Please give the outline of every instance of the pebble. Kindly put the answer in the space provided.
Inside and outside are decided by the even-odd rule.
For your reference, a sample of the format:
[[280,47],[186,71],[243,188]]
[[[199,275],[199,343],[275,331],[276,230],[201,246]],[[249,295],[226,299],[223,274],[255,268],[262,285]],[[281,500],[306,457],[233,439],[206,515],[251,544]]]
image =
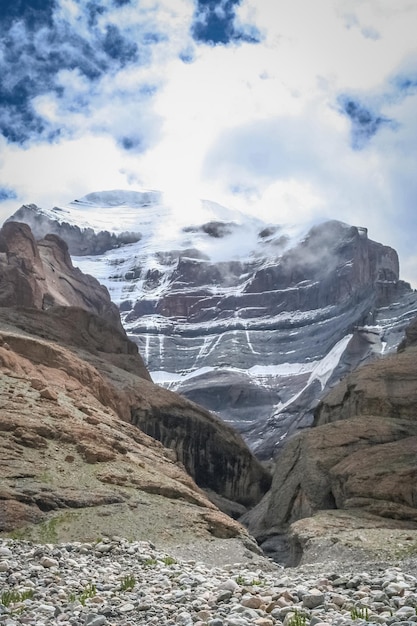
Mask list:
[[36,545],[29,542],[0,538],[0,626],[136,626],[140,625],[193,626],[363,626],[367,623],[385,626],[417,626],[417,578],[395,566],[378,567],[376,572],[339,573],[336,564],[324,564],[319,574],[308,568],[283,569],[268,562],[268,568],[238,564],[221,568],[194,561],[179,561],[160,551],[151,543],[143,541],[130,542],[120,537],[108,537],[97,544],[77,543]]

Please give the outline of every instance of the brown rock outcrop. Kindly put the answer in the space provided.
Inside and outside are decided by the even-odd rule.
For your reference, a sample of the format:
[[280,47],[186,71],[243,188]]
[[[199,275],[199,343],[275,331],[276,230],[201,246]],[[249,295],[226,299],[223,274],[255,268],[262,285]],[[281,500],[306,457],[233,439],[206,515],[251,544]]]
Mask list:
[[[111,376],[106,379],[98,368],[80,357],[87,350],[60,346],[54,342],[28,335],[12,324],[13,317],[18,315],[20,324],[28,328],[33,321],[33,310],[26,322],[24,309],[2,309],[0,313],[1,339],[0,344],[0,532],[14,532],[16,536],[51,541],[62,539],[92,539],[110,533],[151,540],[164,545],[213,537],[240,537],[247,540],[247,534],[243,527],[218,510],[177,460],[177,455],[120,417],[121,407],[129,413],[130,402],[146,402],[150,408],[154,399],[152,394],[165,393],[150,382],[122,369],[103,359],[100,366]],[[39,312],[44,321],[57,332],[53,317],[48,321],[49,311]],[[98,366],[101,357],[94,354],[89,356]],[[174,517],[176,530],[171,526]]]
[[[131,516],[129,532],[137,536],[141,535],[140,523],[142,515],[136,510],[145,494],[152,492],[163,507],[163,499],[181,499],[194,507],[200,525],[202,512],[216,509],[178,463],[174,461],[160,443],[147,436],[135,427],[119,419],[115,411],[102,405],[87,386],[73,385],[74,379],[65,372],[43,366],[38,371],[48,388],[55,390],[57,399],[47,398],[32,385],[30,376],[23,373],[28,367],[27,360],[14,353],[14,365],[21,364],[21,374],[1,368],[0,381],[1,420],[0,455],[1,480],[0,493],[0,531],[4,532],[24,527],[29,534],[38,531],[26,527],[46,520],[46,514],[51,511],[66,512],[96,509],[90,516],[99,528],[102,506],[119,505],[129,510],[135,510],[138,518]],[[84,538],[90,537],[98,530],[85,528]],[[235,523],[236,534],[242,533],[242,529]],[[230,521],[224,516],[226,528],[230,528]],[[94,420],[90,419],[88,412],[94,413]],[[155,489],[148,489],[151,483]]]
[[6,222],[0,231],[0,306],[13,306],[17,305],[39,309],[47,309],[54,305],[79,307],[97,315],[109,322],[116,328],[122,330],[118,309],[111,301],[107,289],[91,276],[84,274],[77,268],[73,267],[66,243],[55,235],[48,235],[37,243],[28,225],[17,222]]
[[[175,394],[153,384],[134,343],[129,340],[121,325],[119,314],[114,324],[114,310],[107,291],[97,281],[73,268],[65,244],[53,235],[36,244],[27,226],[10,222],[0,231],[1,254],[0,261],[0,464],[0,497],[1,501],[0,530],[5,531],[42,521],[49,511],[81,511],[99,527],[100,512],[87,514],[86,509],[102,511],[102,507],[115,507],[115,517],[123,509],[130,536],[139,536],[143,531],[135,527],[135,517],[142,498],[166,508],[175,500],[179,518],[191,517],[200,533],[210,534],[212,526],[217,536],[245,535],[244,529],[217,509],[186,472],[183,465],[190,458],[199,460],[186,467],[201,486],[216,489],[221,496],[250,505],[258,501],[269,485],[269,474],[252,455],[241,439],[208,412]],[[170,437],[168,449],[130,423],[138,421],[138,414],[154,425],[160,417],[176,422],[176,437]],[[205,449],[200,430],[216,438],[216,446]],[[211,476],[218,468],[218,459],[229,470],[222,476]],[[137,519],[149,527],[145,509]],[[196,510],[181,509],[181,502],[185,502]],[[15,276],[18,288],[13,292]],[[205,510],[216,512],[215,518]]]
[[396,521],[417,529],[417,347],[408,347],[402,352],[361,367],[334,388],[318,406],[315,416],[315,427],[296,436],[287,443],[276,463],[271,491],[260,505],[248,514],[246,520],[252,533],[261,539],[273,533],[282,536],[295,521],[310,517],[320,511],[340,510],[366,516],[375,515],[380,526],[395,527]]

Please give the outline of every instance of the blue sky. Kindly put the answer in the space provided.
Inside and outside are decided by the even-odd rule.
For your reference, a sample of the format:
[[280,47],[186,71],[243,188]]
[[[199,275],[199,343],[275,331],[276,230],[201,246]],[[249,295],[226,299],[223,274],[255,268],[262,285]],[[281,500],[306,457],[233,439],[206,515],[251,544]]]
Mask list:
[[417,222],[417,0],[166,0],[5,0],[0,17],[0,219],[6,218],[23,203],[35,203],[46,208],[67,203],[90,192],[111,189],[162,189],[178,212],[191,211],[196,198],[207,198],[278,223],[299,222],[309,224],[329,217],[368,227],[370,237],[399,250],[402,277],[417,286],[417,255],[415,243]]

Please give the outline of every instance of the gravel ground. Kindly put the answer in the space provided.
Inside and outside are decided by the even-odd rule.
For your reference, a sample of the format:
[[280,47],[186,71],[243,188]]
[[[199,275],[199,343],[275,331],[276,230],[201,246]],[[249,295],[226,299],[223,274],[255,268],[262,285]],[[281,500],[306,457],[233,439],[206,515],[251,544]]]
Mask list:
[[186,559],[160,551],[152,543],[112,537],[102,539],[95,544],[76,542],[56,544],[38,544],[10,539],[0,539],[0,626],[45,626],[55,624],[64,626],[134,626],[143,624],[174,626],[314,626],[326,625],[349,626],[370,623],[391,626],[414,626],[417,622],[417,597],[416,560],[404,561],[395,565],[391,563],[333,562],[311,564],[285,569],[250,551],[252,559],[246,553],[244,562],[223,564],[233,557],[233,543],[224,539],[223,547],[227,554],[221,554],[221,542],[213,542],[211,557],[213,562],[218,559],[224,563],[220,566],[189,557],[207,546],[191,545]]

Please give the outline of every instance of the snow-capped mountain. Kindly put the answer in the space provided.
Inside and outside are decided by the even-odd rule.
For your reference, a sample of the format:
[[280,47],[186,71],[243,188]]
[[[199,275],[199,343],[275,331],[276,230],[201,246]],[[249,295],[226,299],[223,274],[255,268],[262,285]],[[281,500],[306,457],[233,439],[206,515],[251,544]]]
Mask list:
[[409,320],[417,314],[417,295],[400,279],[397,252],[369,239],[365,228],[331,221],[306,229],[266,223],[204,200],[178,218],[160,191],[110,191],[90,194],[66,206],[46,211],[32,205],[22,207],[11,219],[28,222],[36,237],[54,231],[67,241],[75,265],[104,284],[119,307],[126,330],[137,343],[154,381],[181,393],[212,410],[241,431],[253,449],[264,459],[273,455],[282,440],[297,429],[311,424],[312,410],[325,391],[345,374],[366,360],[395,349]]

